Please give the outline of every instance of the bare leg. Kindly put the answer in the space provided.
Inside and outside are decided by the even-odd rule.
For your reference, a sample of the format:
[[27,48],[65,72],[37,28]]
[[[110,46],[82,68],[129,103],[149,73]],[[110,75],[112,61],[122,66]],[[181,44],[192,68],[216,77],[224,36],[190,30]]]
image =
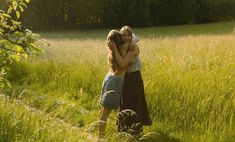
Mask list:
[[107,121],[107,118],[111,111],[111,109],[105,108],[103,107],[101,111],[101,114],[99,122],[99,138],[98,136],[99,139],[104,138],[105,134],[105,129]]

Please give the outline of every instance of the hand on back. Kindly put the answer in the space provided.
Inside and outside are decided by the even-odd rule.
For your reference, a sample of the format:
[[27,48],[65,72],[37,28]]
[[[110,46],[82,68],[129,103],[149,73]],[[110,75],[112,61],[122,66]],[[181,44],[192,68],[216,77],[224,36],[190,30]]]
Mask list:
[[108,40],[107,47],[108,45],[109,49],[113,51],[114,49],[115,47],[116,49],[116,45],[114,41],[110,40]]

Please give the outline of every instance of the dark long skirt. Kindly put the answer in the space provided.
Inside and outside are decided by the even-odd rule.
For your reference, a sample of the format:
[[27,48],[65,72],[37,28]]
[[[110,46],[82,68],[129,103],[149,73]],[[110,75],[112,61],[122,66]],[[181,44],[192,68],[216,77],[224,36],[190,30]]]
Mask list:
[[[146,100],[145,97],[143,81],[141,75],[140,71],[135,71],[137,72],[126,73],[124,81],[123,91],[121,96],[120,103],[120,109],[118,117],[118,130],[119,132],[128,131],[130,127],[131,127],[135,126],[134,131],[136,131],[132,134],[138,133],[142,131],[142,126],[145,125],[151,125],[152,123],[148,113]],[[132,114],[128,111],[125,111],[129,117],[125,116],[126,113],[123,113],[123,110],[127,110],[126,109],[134,111],[137,115],[129,115]]]

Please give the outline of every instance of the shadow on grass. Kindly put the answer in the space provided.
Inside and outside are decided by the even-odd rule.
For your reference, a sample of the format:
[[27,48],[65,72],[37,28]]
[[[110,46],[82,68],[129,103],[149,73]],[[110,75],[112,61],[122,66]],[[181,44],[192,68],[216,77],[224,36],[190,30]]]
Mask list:
[[[133,28],[133,30],[136,34],[142,38],[154,38],[170,36],[176,36],[197,35],[211,35],[226,34],[230,34],[235,32],[235,21],[226,21],[228,22],[210,23],[205,24],[185,25],[168,26],[156,27],[137,28]],[[40,35],[44,38],[57,40],[66,39],[80,39],[84,40],[89,39],[98,39],[105,40],[108,33],[112,28],[109,29],[85,29],[69,31],[52,31],[48,32],[44,31],[39,32]],[[119,30],[121,27],[117,28],[113,28]]]

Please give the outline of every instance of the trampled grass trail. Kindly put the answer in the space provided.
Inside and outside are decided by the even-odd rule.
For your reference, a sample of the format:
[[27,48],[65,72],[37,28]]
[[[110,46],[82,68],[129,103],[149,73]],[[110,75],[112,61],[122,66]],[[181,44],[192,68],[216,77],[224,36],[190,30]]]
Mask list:
[[84,133],[83,130],[68,123],[66,123],[61,119],[56,118],[52,117],[44,112],[35,108],[24,104],[22,101],[14,99],[2,94],[0,94],[1,121],[0,125],[1,127],[0,137],[0,141],[8,142],[13,141],[72,141],[76,142],[79,141],[84,142],[95,141],[95,138],[87,134],[89,133]]
[[[154,137],[149,136],[148,139],[154,141],[160,137],[164,137],[164,141],[217,142],[233,142],[235,139],[235,86],[235,41],[234,22],[187,26],[178,26],[170,27],[134,29],[141,39],[138,44],[140,48],[140,54],[143,64],[142,74],[144,82],[147,101],[150,114],[153,121],[153,125],[145,128],[142,135],[154,133],[163,135]],[[97,127],[92,125],[98,120],[100,106],[99,99],[102,80],[108,71],[108,67],[106,61],[107,50],[105,46],[105,37],[108,31],[108,29],[83,32],[66,32],[44,33],[42,35],[48,39],[50,46],[45,48],[45,52],[37,58],[32,58],[28,61],[23,62],[18,65],[14,65],[8,75],[8,79],[13,83],[13,88],[4,92],[11,97],[13,96],[28,105],[35,107],[52,116],[63,120],[73,126],[77,126],[96,137],[97,131]],[[116,141],[121,138],[116,136],[116,112],[112,113],[108,123],[107,136],[109,141]],[[53,133],[56,128],[52,128],[47,131]]]

